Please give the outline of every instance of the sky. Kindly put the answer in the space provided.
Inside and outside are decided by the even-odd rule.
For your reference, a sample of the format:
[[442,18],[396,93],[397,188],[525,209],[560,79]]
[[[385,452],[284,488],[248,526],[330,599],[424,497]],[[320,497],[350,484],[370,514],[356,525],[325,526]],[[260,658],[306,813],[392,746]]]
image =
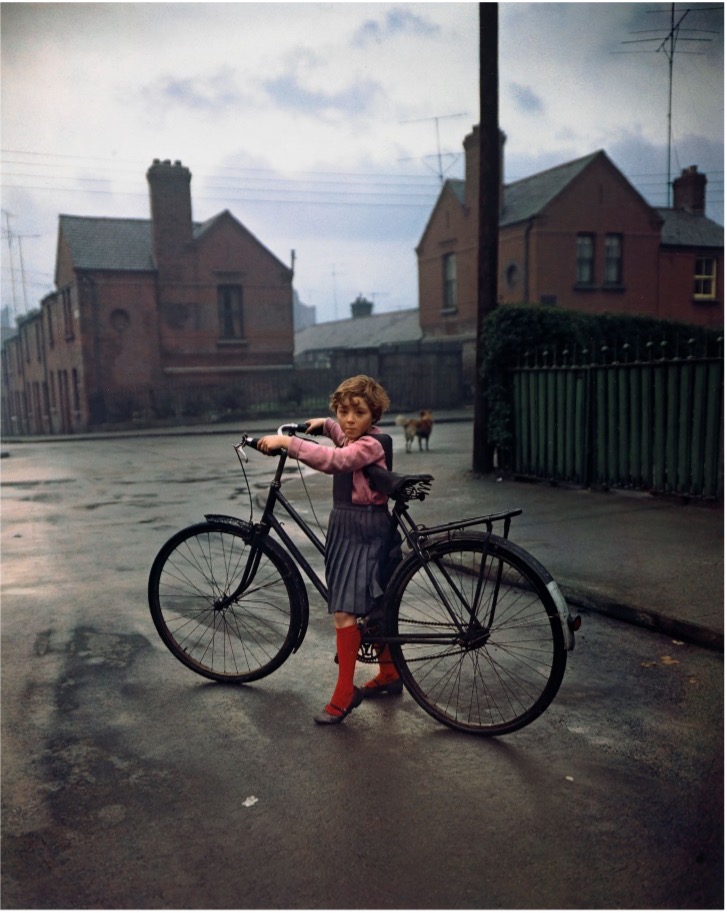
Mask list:
[[[287,266],[295,250],[295,288],[303,302],[316,308],[318,323],[350,316],[350,304],[360,293],[374,302],[375,313],[417,307],[418,286],[415,250],[445,179],[464,177],[463,140],[479,120],[479,8],[477,3],[4,3],[0,4],[0,168],[2,303],[13,315],[34,309],[52,289],[59,215],[150,218],[146,171],[154,159],[180,160],[191,170],[193,219],[201,222],[227,209]],[[707,215],[723,225],[724,145],[723,9],[721,3],[674,4],[678,33],[672,71],[671,146],[668,140],[670,3],[509,3],[498,4],[499,122],[506,135],[504,179],[509,183],[602,149],[651,205],[668,206],[668,179],[693,164],[707,175]]]

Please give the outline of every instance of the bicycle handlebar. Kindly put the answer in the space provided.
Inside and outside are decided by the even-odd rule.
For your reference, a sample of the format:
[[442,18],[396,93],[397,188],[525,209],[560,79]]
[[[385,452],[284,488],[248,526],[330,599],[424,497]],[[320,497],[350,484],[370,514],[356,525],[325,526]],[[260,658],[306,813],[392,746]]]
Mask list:
[[[278,434],[284,434],[289,436],[293,436],[297,433],[305,433],[314,434],[318,432],[308,432],[309,422],[301,423],[287,423],[280,426],[277,431]],[[258,446],[259,438],[243,433],[241,441],[239,446],[242,448],[250,446],[257,450]],[[280,455],[282,448],[269,453],[270,456]]]

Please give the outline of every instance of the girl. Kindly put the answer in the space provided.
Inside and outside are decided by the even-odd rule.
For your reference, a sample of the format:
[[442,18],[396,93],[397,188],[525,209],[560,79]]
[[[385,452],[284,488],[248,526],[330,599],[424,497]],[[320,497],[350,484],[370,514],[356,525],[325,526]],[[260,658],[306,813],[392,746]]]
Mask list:
[[314,719],[318,724],[339,724],[368,696],[384,693],[402,693],[402,684],[392,665],[388,647],[381,653],[379,675],[362,688],[356,688],[353,683],[356,661],[361,639],[356,617],[370,613],[375,601],[383,594],[379,570],[389,530],[386,496],[371,489],[363,470],[372,463],[388,469],[385,446],[391,451],[391,440],[374,426],[389,405],[389,398],[380,383],[365,375],[358,375],[342,382],[330,398],[330,407],[337,419],[321,418],[308,420],[308,433],[324,433],[335,443],[335,448],[283,435],[269,435],[259,439],[258,448],[265,454],[285,447],[291,456],[316,469],[333,475],[333,508],[330,515],[326,544],[325,567],[329,595],[328,610],[333,616],[338,657],[338,680],[330,701]]

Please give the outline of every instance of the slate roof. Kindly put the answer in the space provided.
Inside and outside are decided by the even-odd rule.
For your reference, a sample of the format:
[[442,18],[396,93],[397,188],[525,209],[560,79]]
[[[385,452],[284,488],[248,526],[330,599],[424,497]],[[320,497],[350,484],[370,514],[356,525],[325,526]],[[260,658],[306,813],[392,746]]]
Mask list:
[[[574,161],[558,166],[505,186],[504,191],[504,206],[500,218],[500,226],[526,221],[541,211],[598,157],[605,154],[600,150]],[[724,244],[724,228],[707,217],[692,214],[685,211],[654,207],[663,222],[660,242],[665,246],[722,248]],[[465,185],[464,180],[450,179],[446,184],[463,206]]]
[[[137,219],[71,216],[61,215],[59,221],[59,229],[69,246],[74,268],[90,270],[147,271],[155,269],[152,251],[152,223],[150,219]],[[227,217],[237,221],[227,209],[204,221],[192,223],[192,235],[194,240],[198,239]],[[250,235],[269,255],[278,259],[254,237]],[[243,230],[248,231],[238,222]]]
[[[152,253],[152,220],[119,218],[85,217],[60,215],[60,230],[69,246],[74,267],[78,269],[98,270],[147,271],[155,269]],[[203,223],[192,223],[193,238],[197,239],[225,215],[224,211],[212,217]]]
[[313,325],[295,333],[295,356],[311,351],[328,350],[343,348],[348,349],[378,347],[388,343],[416,342],[423,336],[419,322],[419,309],[414,309],[377,314],[356,318],[350,318]]
[[[544,171],[505,186],[504,191],[504,206],[500,218],[500,226],[524,221],[537,214],[562,191],[569,185],[571,181],[595,160],[603,152],[595,152],[577,160]],[[461,204],[464,205],[465,181],[460,179],[450,179],[444,183],[455,195]]]
[[504,206],[500,218],[500,226],[524,221],[540,212],[554,199],[581,173],[603,153],[599,151],[576,160],[544,171],[505,186],[504,191]]
[[709,218],[684,211],[665,208],[656,208],[664,222],[661,233],[661,245],[666,246],[724,248],[724,228]]
[[60,215],[59,233],[63,235],[69,247],[74,268],[93,270],[149,271],[154,269],[152,257],[151,220],[84,217]]

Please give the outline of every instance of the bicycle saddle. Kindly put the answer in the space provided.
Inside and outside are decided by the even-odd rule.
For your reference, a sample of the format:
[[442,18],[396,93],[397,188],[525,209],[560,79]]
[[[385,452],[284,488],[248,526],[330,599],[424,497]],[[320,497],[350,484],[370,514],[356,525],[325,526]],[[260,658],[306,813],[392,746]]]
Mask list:
[[433,476],[428,474],[408,475],[401,475],[372,464],[364,470],[372,488],[394,500],[408,501],[413,500],[423,500],[429,493]]

